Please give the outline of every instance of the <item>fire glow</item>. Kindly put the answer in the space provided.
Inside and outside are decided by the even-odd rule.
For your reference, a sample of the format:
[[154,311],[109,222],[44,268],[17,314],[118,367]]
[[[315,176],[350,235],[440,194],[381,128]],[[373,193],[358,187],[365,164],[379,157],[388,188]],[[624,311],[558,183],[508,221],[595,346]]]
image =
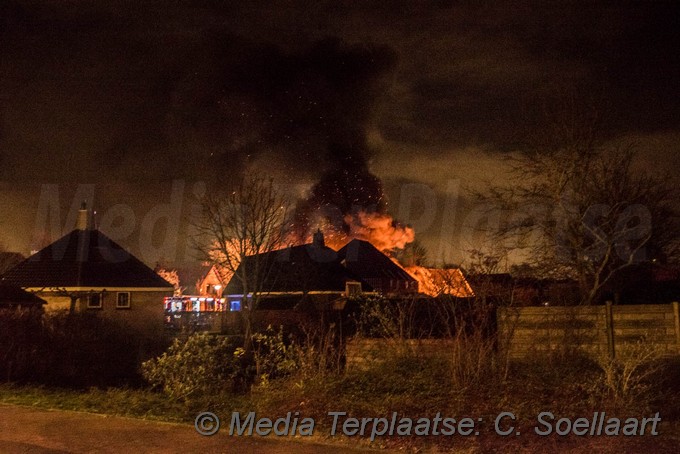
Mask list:
[[474,292],[464,277],[460,269],[454,268],[447,268],[441,269],[418,266],[411,266],[405,267],[401,267],[419,282],[419,292],[435,297],[442,295],[450,295],[459,298],[466,298],[474,296]]
[[[317,217],[316,222],[317,228],[323,233],[325,245],[334,250],[339,250],[353,239],[363,240],[369,242],[418,281],[418,292],[424,294],[435,297],[442,295],[451,295],[455,297],[464,298],[474,296],[473,292],[458,268],[444,269],[430,268],[416,265],[406,266],[398,261],[393,255],[395,250],[402,249],[415,240],[415,232],[412,227],[399,223],[390,214],[375,212],[359,211],[353,214],[346,214],[343,218],[344,223],[343,228],[338,228],[321,216]],[[238,266],[238,254],[234,250],[230,257],[233,262],[230,268],[226,266],[226,258],[220,246],[216,244],[213,253],[213,260],[223,264],[222,269],[225,279],[230,279],[234,269]],[[279,248],[312,243],[312,236],[311,232],[301,239],[293,235]],[[221,246],[233,249],[232,245],[228,244]]]
[[[459,269],[455,268],[444,269],[430,268],[415,265],[411,266],[403,266],[392,254],[395,249],[402,249],[408,244],[415,240],[415,232],[413,228],[401,224],[388,214],[383,213],[359,211],[355,214],[347,214],[343,219],[349,231],[348,233],[339,231],[328,224],[323,224],[319,227],[324,234],[325,244],[337,251],[353,239],[368,241],[379,250],[389,256],[393,262],[403,269],[419,282],[419,292],[431,296],[450,295],[461,298],[471,297],[475,295]],[[312,241],[310,236],[307,242]]]
[[[355,214],[346,214],[343,219],[346,228],[341,230],[327,223],[320,223],[318,228],[323,232],[326,245],[337,251],[353,239],[368,241],[380,251],[390,256],[395,249],[402,249],[409,243],[413,242],[415,238],[415,233],[412,227],[401,225],[388,214],[361,211]],[[309,234],[306,242],[311,242],[311,234]]]

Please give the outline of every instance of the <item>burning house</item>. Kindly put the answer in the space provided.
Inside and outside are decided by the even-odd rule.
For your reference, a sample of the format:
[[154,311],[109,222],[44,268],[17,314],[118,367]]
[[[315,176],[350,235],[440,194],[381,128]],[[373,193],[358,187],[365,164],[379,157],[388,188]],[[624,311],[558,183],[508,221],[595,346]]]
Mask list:
[[322,232],[317,232],[312,243],[289,247],[263,254],[246,257],[239,267],[227,286],[224,293],[230,304],[236,302],[240,305],[245,304],[249,293],[244,287],[244,282],[239,278],[245,267],[251,275],[256,272],[261,278],[258,284],[258,291],[265,296],[265,301],[260,308],[277,306],[276,300],[280,300],[284,297],[295,297],[299,300],[329,301],[347,294],[348,290],[361,292],[374,290],[370,284],[342,264],[336,251],[326,246]]
[[225,267],[214,264],[206,268],[196,283],[196,289],[199,295],[205,297],[221,298],[224,290],[232,277],[232,272]]
[[[315,318],[321,314],[341,308],[349,295],[373,291],[372,287],[340,262],[337,252],[325,245],[322,232],[317,232],[312,243],[289,247],[266,253],[246,257],[240,265],[224,290],[223,295],[230,310],[222,319],[223,323],[222,329],[230,330],[239,327],[240,319],[238,313],[247,305],[252,304],[254,298],[258,299],[255,315],[255,323],[264,326],[271,324],[298,325],[309,317]],[[245,272],[260,275],[257,297],[244,286],[244,280],[238,277]]]
[[[405,268],[370,242],[362,239],[352,239],[337,251],[326,245],[324,234],[318,229],[311,242],[246,257],[224,287],[220,287],[221,294],[204,292],[194,296],[183,295],[166,298],[166,315],[174,325],[188,323],[196,328],[218,331],[239,331],[241,326],[241,311],[256,298],[255,323],[261,325],[298,325],[307,317],[317,317],[343,308],[349,297],[362,294],[381,295],[391,298],[416,298],[423,301],[446,294],[458,298],[468,298],[475,295],[460,269],[438,269],[415,266]],[[200,282],[206,283],[211,277],[219,286],[224,282],[223,275],[215,273],[213,266]],[[255,282],[257,288],[249,288],[243,284]]]
[[419,284],[418,288],[420,293],[433,297],[438,297],[443,295],[447,295],[459,298],[470,298],[476,295],[460,269],[456,268],[430,268],[419,266],[404,267],[406,271],[417,280]]

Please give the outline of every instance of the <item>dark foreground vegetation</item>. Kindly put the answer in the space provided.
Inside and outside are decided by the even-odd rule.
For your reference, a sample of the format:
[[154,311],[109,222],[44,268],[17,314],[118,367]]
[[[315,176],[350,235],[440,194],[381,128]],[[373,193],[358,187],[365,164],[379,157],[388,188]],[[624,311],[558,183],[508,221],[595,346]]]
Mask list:
[[0,382],[26,383],[75,388],[117,386],[115,385],[140,386],[142,382],[139,372],[139,365],[142,360],[160,353],[169,345],[168,340],[140,333],[114,320],[98,316],[93,313],[73,313],[61,312],[44,314],[34,310],[0,310]]
[[[157,419],[191,422],[200,411],[212,411],[228,421],[232,412],[257,412],[258,417],[280,418],[290,412],[316,419],[315,435],[328,436],[331,420],[327,412],[342,411],[353,417],[391,417],[392,411],[409,418],[444,416],[481,418],[480,436],[378,437],[372,446],[419,449],[425,447],[466,452],[540,451],[546,448],[624,452],[647,446],[663,446],[680,441],[680,360],[657,355],[643,344],[632,344],[627,354],[613,360],[603,355],[588,355],[564,349],[527,360],[510,360],[482,317],[455,313],[457,329],[446,336],[447,347],[425,354],[400,334],[403,324],[395,313],[373,310],[368,304],[359,318],[356,337],[379,327],[384,341],[379,360],[345,366],[336,326],[302,330],[305,335],[292,338],[280,328],[272,328],[254,335],[252,351],[244,351],[242,339],[197,333],[179,336],[165,353],[138,366],[139,356],[123,358],[137,349],[123,349],[124,341],[103,325],[88,325],[99,321],[65,317],[44,320],[34,339],[18,331],[19,323],[39,323],[26,318],[4,319],[0,369],[7,384],[0,387],[0,400],[4,402],[100,412]],[[659,411],[663,421],[659,437],[538,437],[533,434],[537,414],[549,410],[559,417],[591,417],[594,411],[623,418],[652,416]],[[494,432],[493,421],[503,410],[515,413],[522,437],[502,437]],[[344,441],[369,444],[368,437],[352,437]],[[32,365],[21,363],[21,358],[31,358]],[[134,373],[143,375],[145,383],[134,378]]]

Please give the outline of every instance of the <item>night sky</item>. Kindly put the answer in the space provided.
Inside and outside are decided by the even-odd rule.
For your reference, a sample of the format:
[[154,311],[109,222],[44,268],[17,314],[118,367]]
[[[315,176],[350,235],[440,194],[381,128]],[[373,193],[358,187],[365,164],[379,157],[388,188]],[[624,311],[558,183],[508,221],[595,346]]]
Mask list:
[[[178,227],[178,242],[144,244],[144,219],[179,193],[183,220],[192,212],[189,196],[207,183],[232,180],[250,166],[269,173],[291,193],[303,197],[323,178],[344,173],[384,187],[384,209],[405,222],[412,222],[434,259],[444,243],[457,252],[470,245],[459,239],[469,208],[463,188],[503,179],[499,161],[545,129],[546,111],[565,103],[597,105],[604,119],[601,137],[607,143],[635,142],[651,171],[680,172],[680,7],[677,2],[496,2],[490,7],[462,1],[285,1],[281,2],[53,0],[39,1],[4,0],[0,5],[0,238],[8,249],[26,253],[46,235],[40,207],[48,190],[58,190],[62,226],[82,184],[94,185],[95,205],[118,229],[117,239],[150,263],[160,258],[182,261],[190,255],[183,239],[184,223]],[[435,217],[424,221],[417,203],[407,211],[399,198],[418,182],[434,194]],[[161,239],[166,231],[160,226],[150,236]],[[454,253],[441,259],[460,260]]]

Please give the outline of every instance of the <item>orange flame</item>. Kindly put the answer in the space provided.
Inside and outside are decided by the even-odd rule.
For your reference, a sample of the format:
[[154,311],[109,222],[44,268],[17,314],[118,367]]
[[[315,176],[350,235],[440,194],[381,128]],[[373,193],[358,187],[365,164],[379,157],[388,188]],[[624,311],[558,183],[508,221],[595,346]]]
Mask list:
[[403,267],[409,273],[419,282],[419,292],[432,296],[449,295],[461,298],[465,298],[474,296],[474,292],[460,270],[456,268],[447,268],[443,269],[429,268],[418,266]]
[[415,241],[415,232],[410,226],[403,226],[394,220],[391,216],[387,214],[360,212],[355,215],[346,215],[344,219],[345,223],[350,227],[349,237],[367,241],[383,252],[390,252],[396,248],[403,249],[409,243]]
[[[415,232],[411,227],[402,225],[396,221],[389,214],[373,213],[361,211],[353,215],[349,213],[343,217],[345,225],[349,227],[349,232],[339,230],[330,223],[323,219],[318,219],[316,224],[323,233],[325,245],[337,251],[353,239],[367,240],[383,253],[389,254],[395,249],[404,248],[406,244],[413,242],[415,238]],[[303,243],[308,243],[312,241],[312,235],[310,232]]]

